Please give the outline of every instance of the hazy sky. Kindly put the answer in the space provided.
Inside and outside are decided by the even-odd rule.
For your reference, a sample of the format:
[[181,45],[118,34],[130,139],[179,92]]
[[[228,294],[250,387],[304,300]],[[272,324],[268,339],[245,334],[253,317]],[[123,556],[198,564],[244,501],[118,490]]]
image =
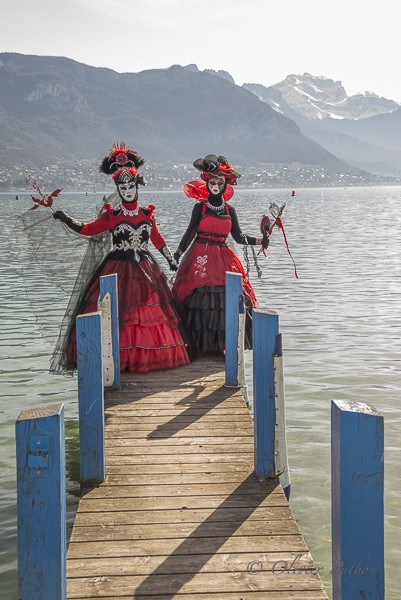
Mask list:
[[281,81],[289,74],[310,73],[341,81],[349,95],[366,90],[401,102],[401,78],[400,73],[401,51],[401,0],[106,0],[18,0],[12,2],[0,1],[0,50],[41,55],[64,56],[89,65],[111,68],[119,72],[136,72],[148,69],[195,63],[201,69],[207,68],[228,70],[239,86],[246,82],[260,83],[267,86]]

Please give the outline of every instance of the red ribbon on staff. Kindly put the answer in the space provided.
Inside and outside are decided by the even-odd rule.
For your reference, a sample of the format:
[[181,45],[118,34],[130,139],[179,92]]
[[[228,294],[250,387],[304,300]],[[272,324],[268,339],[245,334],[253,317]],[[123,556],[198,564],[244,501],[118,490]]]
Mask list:
[[289,254],[294,266],[295,275],[298,280],[298,277],[296,265],[296,264],[290,251],[285,232],[283,224],[280,217],[277,217],[275,225],[276,224],[281,230],[283,234],[283,235],[287,250],[288,254]]

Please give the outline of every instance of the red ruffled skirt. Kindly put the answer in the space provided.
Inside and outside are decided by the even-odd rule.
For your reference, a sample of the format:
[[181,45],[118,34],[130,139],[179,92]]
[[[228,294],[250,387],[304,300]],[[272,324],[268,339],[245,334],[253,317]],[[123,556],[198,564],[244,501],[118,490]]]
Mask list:
[[[120,336],[120,359],[121,371],[143,372],[159,369],[175,368],[190,363],[184,338],[185,334],[173,300],[172,294],[164,273],[154,258],[149,254],[139,262],[132,258],[129,252],[121,253],[112,252],[103,262],[92,278],[77,308],[77,314],[84,314],[96,311],[99,295],[99,277],[116,273],[118,285],[118,301]],[[69,365],[76,366],[77,357],[75,327],[75,323],[69,335],[67,352]]]

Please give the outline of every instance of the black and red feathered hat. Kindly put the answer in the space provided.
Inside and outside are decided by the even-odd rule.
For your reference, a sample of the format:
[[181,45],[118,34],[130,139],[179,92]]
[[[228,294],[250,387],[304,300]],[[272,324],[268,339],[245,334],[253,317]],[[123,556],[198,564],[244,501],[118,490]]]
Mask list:
[[241,176],[229,163],[226,157],[221,155],[217,156],[213,154],[209,154],[203,158],[199,158],[193,162],[193,166],[200,171],[202,171],[201,178],[205,181],[214,176],[224,177],[229,185],[236,185],[237,179]]
[[210,154],[203,158],[199,158],[193,162],[193,166],[201,172],[201,177],[202,181],[197,180],[189,182],[183,186],[184,191],[187,196],[198,201],[206,201],[209,195],[209,191],[206,186],[207,180],[214,176],[224,177],[226,181],[226,185],[222,197],[225,202],[229,201],[234,194],[234,190],[232,186],[236,184],[240,174],[230,166],[226,157],[219,155]]
[[138,170],[145,162],[139,154],[127,146],[124,142],[112,144],[113,145],[108,155],[104,157],[98,171],[111,175],[113,180],[117,185],[121,183],[126,183],[133,180],[138,184],[144,185],[143,177],[139,175]]

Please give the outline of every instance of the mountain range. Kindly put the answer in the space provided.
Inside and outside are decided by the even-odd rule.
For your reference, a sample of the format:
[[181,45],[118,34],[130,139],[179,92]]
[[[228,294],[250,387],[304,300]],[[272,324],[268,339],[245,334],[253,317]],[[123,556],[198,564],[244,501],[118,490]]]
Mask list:
[[[191,164],[194,159],[212,152],[227,154],[231,163],[245,167],[270,164],[313,165],[335,172],[350,172],[356,168],[366,169],[368,164],[381,163],[387,172],[396,172],[401,166],[401,148],[397,136],[401,123],[401,112],[398,103],[367,94],[359,99],[347,97],[340,83],[309,75],[296,95],[294,83],[300,76],[289,76],[286,81],[269,88],[255,84],[237,85],[227,71],[200,70],[194,65],[181,66],[130,73],[118,73],[110,69],[91,67],[63,57],[46,57],[0,52],[0,135],[3,143],[0,148],[0,164],[8,169],[20,165],[36,168],[62,161],[87,160],[97,163],[115,141],[125,140],[147,159],[159,163]],[[334,108],[329,111],[326,107],[335,100],[343,118],[333,118]],[[343,152],[343,146],[350,146],[350,139],[359,149],[356,154]],[[312,93],[319,94],[318,103]],[[312,97],[316,106],[312,111]]]
[[401,107],[399,103],[368,92],[348,96],[340,81],[305,73],[301,75],[290,75],[283,81],[269,87],[258,84],[248,83],[243,85],[278,112],[295,121],[303,133],[349,164],[364,170],[386,174],[401,174]]

